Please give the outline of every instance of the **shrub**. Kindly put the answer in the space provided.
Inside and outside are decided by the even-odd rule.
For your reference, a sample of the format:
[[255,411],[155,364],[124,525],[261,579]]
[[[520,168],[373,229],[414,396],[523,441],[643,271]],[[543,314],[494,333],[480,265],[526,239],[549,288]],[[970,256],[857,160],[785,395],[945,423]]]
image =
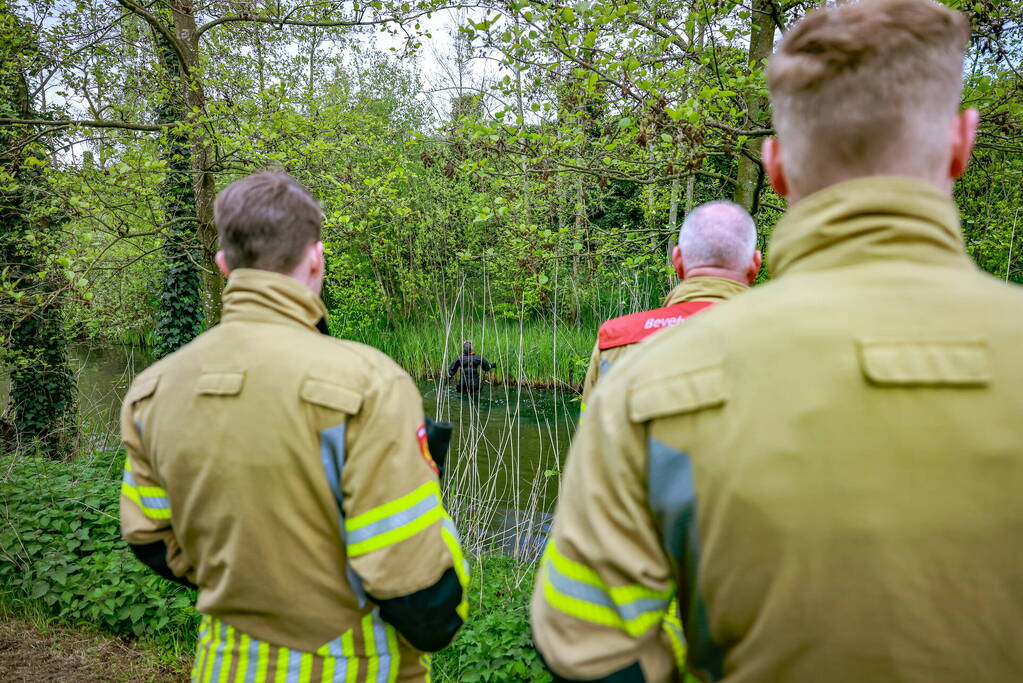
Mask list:
[[198,618],[193,608],[194,592],[162,579],[138,562],[119,535],[118,494],[123,454],[109,452],[67,464],[26,456],[11,460],[0,487],[0,589],[6,602],[29,602],[70,624],[91,624],[115,633],[142,636],[177,650],[194,642]]

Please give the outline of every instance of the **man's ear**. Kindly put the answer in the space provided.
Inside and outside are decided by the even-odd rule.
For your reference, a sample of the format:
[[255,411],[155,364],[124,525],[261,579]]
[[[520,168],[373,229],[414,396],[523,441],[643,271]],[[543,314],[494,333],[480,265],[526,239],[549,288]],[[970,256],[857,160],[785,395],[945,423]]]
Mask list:
[[685,280],[685,270],[683,261],[681,248],[676,245],[673,249],[671,256],[671,261],[680,280]]
[[226,257],[223,251],[221,250],[215,254],[215,261],[218,267],[221,272],[225,277],[229,277],[231,270],[228,265],[226,261]]
[[760,250],[756,250],[749,265],[746,275],[748,283],[753,285],[758,275],[762,265],[762,254]]
[[786,197],[789,192],[788,180],[785,173],[780,142],[775,138],[768,138],[763,142],[761,154],[764,167],[773,188],[779,196]]
[[949,177],[953,180],[958,179],[965,171],[972,153],[979,125],[980,117],[978,110],[973,107],[962,112],[954,119],[952,135],[952,152],[949,170]]

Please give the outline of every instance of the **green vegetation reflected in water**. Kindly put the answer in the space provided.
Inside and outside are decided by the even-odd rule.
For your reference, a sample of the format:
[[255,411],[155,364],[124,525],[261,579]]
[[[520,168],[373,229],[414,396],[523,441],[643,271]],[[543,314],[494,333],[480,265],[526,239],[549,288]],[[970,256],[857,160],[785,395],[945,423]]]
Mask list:
[[[455,424],[444,484],[448,507],[462,533],[464,543],[473,550],[498,549],[511,555],[534,557],[546,533],[557,494],[560,469],[578,418],[578,402],[571,392],[509,387],[485,384],[478,396],[467,397],[454,391],[454,383],[419,382],[427,415]],[[96,349],[76,347],[73,356],[79,391],[79,410],[88,449],[105,449],[117,446],[120,403],[132,378],[153,361],[148,351],[127,347]],[[0,406],[6,406],[8,385],[6,376],[0,376]]]

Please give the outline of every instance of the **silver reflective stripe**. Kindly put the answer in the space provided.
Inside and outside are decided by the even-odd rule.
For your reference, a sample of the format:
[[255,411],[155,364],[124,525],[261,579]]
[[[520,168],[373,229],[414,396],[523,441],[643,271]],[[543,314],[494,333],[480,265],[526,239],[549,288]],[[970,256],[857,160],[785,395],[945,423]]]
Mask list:
[[295,650],[288,649],[288,663],[286,683],[299,683],[300,670],[301,664],[302,652]]
[[260,641],[250,636],[248,646],[248,658],[246,664],[246,669],[244,673],[244,679],[245,683],[255,683],[256,675],[258,669]]
[[599,366],[600,374],[602,375],[608,372],[612,367],[613,363],[607,359],[601,358],[599,361]]
[[143,436],[143,430],[141,424],[137,420],[133,420],[133,424],[140,438],[144,437]]
[[570,597],[615,611],[623,621],[628,622],[646,613],[656,611],[663,611],[668,604],[668,600],[657,598],[640,598],[627,603],[618,604],[614,601],[609,593],[596,586],[567,576],[559,572],[553,561],[548,560],[545,565],[551,585],[559,592]]
[[386,625],[379,615],[378,609],[374,609],[372,613],[373,630],[375,642],[375,650],[378,656],[377,683],[387,683],[389,676],[391,659],[390,644],[387,635]]
[[[345,458],[345,444],[346,424],[342,423],[320,431],[320,456],[327,480],[338,507],[341,542],[343,547],[347,547],[344,525],[343,495],[341,489],[341,479]],[[346,560],[346,576],[361,609],[366,605],[367,599],[361,580]]]
[[650,437],[648,441],[648,500],[666,549],[677,562],[682,562],[685,556],[685,549],[690,528],[695,521],[695,495],[690,458],[687,454]]
[[345,457],[345,438],[346,424],[342,423],[333,427],[320,431],[320,455],[330,488],[340,507],[342,500],[340,486],[340,479]]
[[414,505],[399,512],[357,529],[350,531],[347,538],[347,544],[352,545],[365,541],[377,536],[402,527],[412,522],[440,506],[440,501],[436,494],[431,494]]
[[220,630],[218,646],[214,654],[213,670],[208,680],[215,681],[219,681],[221,667],[222,667],[226,646],[228,625],[224,622],[220,622]]

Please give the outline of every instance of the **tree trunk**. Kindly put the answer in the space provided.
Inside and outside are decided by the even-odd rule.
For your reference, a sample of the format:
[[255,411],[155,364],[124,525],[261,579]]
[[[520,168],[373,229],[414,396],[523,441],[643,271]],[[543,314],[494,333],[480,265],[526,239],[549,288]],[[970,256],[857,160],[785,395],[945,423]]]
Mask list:
[[[190,152],[197,223],[196,230],[199,241],[199,256],[198,263],[202,273],[205,315],[207,322],[211,326],[219,321],[224,280],[215,263],[214,257],[217,250],[217,236],[213,220],[213,205],[215,197],[215,181],[210,169],[212,162],[212,143],[204,126],[197,124],[190,126]],[[190,0],[172,0],[171,6],[174,31],[183,48],[183,54],[190,77],[182,78],[186,121],[194,123],[205,109],[205,93],[198,75],[199,69],[199,36]]]
[[[163,189],[166,216],[169,226],[163,238],[164,271],[162,275],[155,329],[157,357],[163,357],[190,341],[202,331],[204,320],[200,258],[201,249],[197,231],[197,206],[194,176],[193,148],[187,133],[171,128],[165,133],[161,154],[167,168]],[[164,98],[156,104],[156,119],[161,125],[183,122],[187,114],[185,70],[171,44],[161,32],[153,30],[158,58],[168,77],[168,88]]]
[[[745,207],[752,213],[756,213],[759,193],[763,183],[763,170],[759,162],[762,139],[756,138],[745,142],[743,149],[737,151],[738,156],[737,183],[732,200]],[[753,0],[751,20],[749,59],[751,69],[761,69],[773,50],[775,27],[773,17],[775,10],[772,0]],[[766,99],[756,94],[752,94],[747,97],[747,119],[750,125],[757,127],[763,125],[768,109]]]

